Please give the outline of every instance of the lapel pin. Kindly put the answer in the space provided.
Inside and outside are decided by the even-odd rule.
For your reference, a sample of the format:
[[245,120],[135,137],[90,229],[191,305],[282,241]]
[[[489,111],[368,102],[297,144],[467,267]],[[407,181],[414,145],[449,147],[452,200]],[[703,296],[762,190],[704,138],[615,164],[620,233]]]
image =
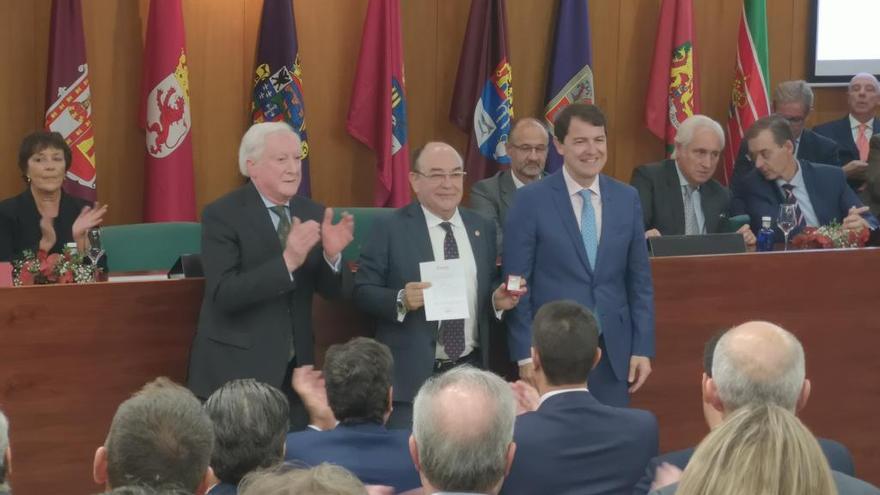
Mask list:
[[475,230],[475,236],[479,237],[480,236],[480,232],[479,230]]

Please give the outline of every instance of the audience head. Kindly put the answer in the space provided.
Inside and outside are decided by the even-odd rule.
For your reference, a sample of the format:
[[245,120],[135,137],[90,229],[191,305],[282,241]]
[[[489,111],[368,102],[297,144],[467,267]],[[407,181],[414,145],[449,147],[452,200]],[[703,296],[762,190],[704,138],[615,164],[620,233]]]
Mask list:
[[283,460],[286,436],[289,428],[289,406],[287,398],[280,390],[252,379],[240,379],[228,382],[212,394],[204,404],[204,408],[213,423],[214,435],[214,446],[211,458],[211,466],[216,477],[223,482],[235,485],[250,471],[271,466]]
[[789,122],[780,116],[772,115],[758,120],[748,129],[743,138],[747,143],[748,155],[764,178],[771,181],[781,178],[789,181],[797,171],[797,162],[794,156],[794,138]]
[[607,161],[607,150],[606,119],[600,108],[591,104],[574,103],[567,106],[557,115],[554,125],[554,145],[558,153],[563,157],[565,169],[574,180],[584,187],[589,187],[604,167]]
[[793,80],[780,83],[776,88],[773,97],[773,103],[774,113],[788,121],[795,139],[799,138],[804,128],[806,120],[813,107],[814,101],[814,95],[812,90],[805,80]]
[[848,104],[850,113],[861,122],[866,122],[873,117],[880,97],[880,83],[874,75],[869,73],[859,73],[852,78],[848,86]]
[[716,495],[763,494],[786,495],[829,495],[837,493],[829,465],[817,441],[806,427],[790,412],[771,403],[741,408],[715,429],[701,442],[689,462],[676,491],[677,495],[711,494]]
[[334,344],[327,350],[323,370],[328,403],[338,421],[342,423],[358,423],[367,422],[385,424],[391,410],[391,391],[393,372],[393,360],[390,350],[386,345],[369,338],[358,337],[344,344]]
[[9,428],[9,423],[7,417],[0,410],[0,457],[0,480],[0,484],[8,482],[7,478],[10,472],[11,466],[11,454]]
[[426,490],[462,492],[497,493],[510,467],[514,454],[513,431],[515,415],[515,404],[510,386],[497,375],[468,366],[462,366],[431,378],[422,386],[414,401],[413,433],[410,439],[410,451]]
[[803,347],[794,335],[778,326],[769,322],[754,321],[742,324],[727,331],[717,342],[712,363],[712,376],[705,381],[704,397],[718,410],[728,414],[744,406],[770,404],[779,406],[794,412],[805,405],[810,391],[810,383],[805,378],[805,360]]
[[66,173],[72,163],[72,153],[63,136],[57,132],[37,131],[26,136],[21,142],[18,155],[18,163],[23,180],[39,191],[52,192],[60,190]]
[[685,120],[678,128],[675,139],[675,146],[672,156],[688,183],[694,186],[699,186],[709,181],[715,173],[725,142],[724,132],[720,124],[705,115],[693,115]]
[[102,495],[187,495],[193,493],[180,489],[175,489],[171,488],[167,489],[159,489],[147,486],[139,485],[132,485],[115,488],[106,492]]
[[367,491],[363,483],[350,472],[339,466],[324,463],[309,469],[297,468],[284,465],[280,465],[272,469],[256,471],[246,475],[239,487],[238,495],[366,495]]
[[417,197],[420,204],[433,214],[445,220],[449,220],[455,212],[462,199],[463,187],[465,173],[462,158],[456,150],[448,144],[440,142],[429,142],[414,152],[411,164],[410,183]]
[[533,341],[532,356],[536,374],[540,377],[538,381],[539,391],[546,392],[546,387],[569,385],[585,386],[590,371],[599,361],[601,354],[598,344],[598,327],[595,317],[588,309],[573,301],[555,301],[542,306],[536,314],[532,325]]
[[166,378],[159,378],[144,386],[140,391],[120,405],[113,419],[104,446],[99,447],[96,453],[93,473],[96,482],[114,488],[132,485],[140,485],[164,489],[180,489],[193,493],[203,487],[209,471],[209,463],[213,446],[214,435],[211,421],[198,400],[189,390],[172,382]]
[[243,136],[239,149],[239,168],[242,175],[248,177],[261,194],[276,204],[286,204],[296,193],[302,180],[302,160],[304,156],[303,146],[298,135],[288,124],[281,122],[264,122],[252,125]]
[[542,122],[534,118],[527,117],[514,120],[511,126],[510,137],[506,147],[511,161],[511,171],[522,183],[528,183],[540,178],[545,168],[548,151],[549,139],[549,132]]

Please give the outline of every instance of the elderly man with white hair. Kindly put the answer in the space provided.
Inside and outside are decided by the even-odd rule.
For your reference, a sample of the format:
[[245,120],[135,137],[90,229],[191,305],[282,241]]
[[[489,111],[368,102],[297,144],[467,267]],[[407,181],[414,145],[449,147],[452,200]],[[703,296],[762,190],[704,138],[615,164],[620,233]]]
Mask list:
[[843,118],[825,123],[814,127],[814,131],[835,141],[840,146],[840,159],[845,173],[850,184],[859,187],[864,184],[870,140],[874,134],[880,133],[880,123],[875,115],[880,99],[880,83],[874,75],[866,73],[859,73],[852,78],[848,86],[847,97],[849,113]]
[[229,380],[252,378],[285,391],[291,404],[291,429],[303,429],[307,423],[307,416],[299,398],[289,385],[293,367],[313,364],[314,355],[311,319],[312,298],[315,290],[327,297],[340,296],[343,276],[349,271],[341,269],[341,252],[353,238],[354,219],[346,213],[338,224],[332,224],[333,210],[296,194],[301,181],[302,144],[296,133],[285,123],[260,123],[252,126],[243,136],[239,153],[239,169],[249,182],[206,206],[202,215],[202,259],[206,281],[201,311],[189,363],[188,385],[198,397],[205,398]]
[[[677,130],[673,158],[637,167],[630,182],[639,192],[647,237],[666,235],[694,235],[723,232],[726,226],[731,198],[729,190],[713,178],[725,143],[725,136],[721,125],[705,115],[694,115],[685,120]],[[741,233],[749,246],[755,244],[755,236],[745,224],[737,232]]]

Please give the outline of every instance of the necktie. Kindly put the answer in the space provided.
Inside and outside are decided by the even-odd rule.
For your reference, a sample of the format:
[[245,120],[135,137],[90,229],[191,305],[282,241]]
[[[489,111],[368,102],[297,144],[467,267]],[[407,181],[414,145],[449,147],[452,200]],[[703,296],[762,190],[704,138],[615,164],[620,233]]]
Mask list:
[[595,218],[595,211],[592,204],[591,197],[591,190],[585,189],[579,192],[583,199],[583,204],[581,214],[581,230],[582,238],[588,258],[591,269],[595,270],[598,245],[598,239]]
[[796,215],[796,222],[795,229],[799,229],[805,225],[804,216],[795,196],[793,190],[795,186],[789,183],[781,185],[783,192],[785,204],[791,204],[795,205]]
[[869,144],[868,140],[867,133],[868,126],[862,122],[858,127],[858,138],[855,142],[859,152],[860,160],[865,161],[867,160],[869,149]]
[[[445,352],[449,359],[458,359],[462,354],[465,348],[464,331],[464,319],[442,320],[440,327],[440,342],[443,347]],[[444,259],[459,259],[459,250],[452,229],[452,224],[449,222],[443,222],[439,225],[446,231],[444,242]]]
[[285,206],[278,205],[268,208],[271,210],[279,217],[279,222],[277,228],[277,235],[282,248],[283,249],[286,245],[287,236],[290,230],[290,222],[287,215]]
[[685,235],[696,235],[701,234],[695,208],[693,202],[693,192],[697,189],[690,185],[682,185],[683,193],[685,219]]

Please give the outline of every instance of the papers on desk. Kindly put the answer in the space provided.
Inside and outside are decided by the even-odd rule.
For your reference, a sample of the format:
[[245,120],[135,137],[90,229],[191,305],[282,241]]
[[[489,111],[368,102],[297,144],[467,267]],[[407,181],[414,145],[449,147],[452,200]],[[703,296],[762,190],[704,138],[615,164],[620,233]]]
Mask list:
[[420,263],[421,282],[431,282],[431,287],[423,290],[426,321],[434,321],[470,318],[467,297],[466,277],[463,262],[459,259],[446,260]]
[[110,275],[108,279],[109,282],[138,282],[149,281],[168,280],[167,274],[163,273],[148,273],[146,274],[139,274],[117,275]]

